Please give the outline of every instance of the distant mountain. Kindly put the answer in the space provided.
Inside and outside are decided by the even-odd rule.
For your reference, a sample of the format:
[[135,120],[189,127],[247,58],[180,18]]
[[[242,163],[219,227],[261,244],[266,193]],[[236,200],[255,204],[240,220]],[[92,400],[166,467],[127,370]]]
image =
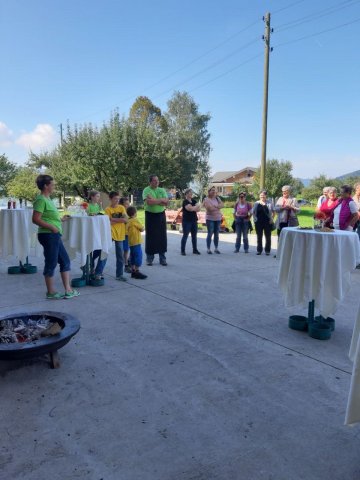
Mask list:
[[360,170],[359,170],[346,174],[336,177],[336,179],[341,180],[342,180],[348,177],[360,177]]
[[311,179],[306,179],[298,178],[298,180],[299,180],[303,183],[304,187],[308,187],[311,181]]

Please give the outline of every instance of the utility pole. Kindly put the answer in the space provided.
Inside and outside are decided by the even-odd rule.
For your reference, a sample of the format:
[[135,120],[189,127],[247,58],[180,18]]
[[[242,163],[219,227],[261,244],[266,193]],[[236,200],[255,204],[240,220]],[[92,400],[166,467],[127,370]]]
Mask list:
[[264,73],[264,88],[263,111],[262,140],[261,168],[260,173],[260,189],[265,189],[266,161],[267,133],[267,125],[268,103],[268,91],[269,69],[269,54],[272,49],[270,46],[270,35],[274,30],[270,28],[270,13],[266,13],[263,19],[265,23],[265,34],[263,37],[265,44],[265,50]]

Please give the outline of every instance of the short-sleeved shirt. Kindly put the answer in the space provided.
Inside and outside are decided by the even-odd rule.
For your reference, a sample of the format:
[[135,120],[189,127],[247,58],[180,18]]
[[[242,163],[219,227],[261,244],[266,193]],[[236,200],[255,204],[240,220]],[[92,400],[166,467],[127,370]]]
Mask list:
[[[206,210],[206,220],[217,221],[221,221],[222,217],[221,209],[217,209],[218,205],[219,205],[219,201],[216,197],[214,198],[206,197],[204,201],[204,206]],[[215,207],[216,209],[215,210],[209,209],[209,207]]]
[[158,187],[154,189],[149,186],[143,190],[143,192],[142,197],[144,201],[144,210],[153,213],[160,213],[164,211],[165,210],[165,206],[161,205],[148,205],[146,201],[148,195],[155,199],[166,198],[167,200],[168,196],[166,190],[162,188]]
[[128,236],[129,246],[131,246],[138,245],[142,243],[141,231],[143,227],[137,218],[130,218],[127,224]]
[[248,219],[249,217],[249,212],[251,211],[251,207],[249,203],[247,202],[243,204],[242,204],[239,202],[237,202],[234,208],[234,212],[235,216],[239,218],[243,218]]
[[[41,213],[41,220],[51,225],[55,226],[58,230],[61,235],[62,231],[62,224],[59,212],[56,207],[54,203],[50,198],[43,195],[39,195],[33,204],[33,210],[37,212]],[[54,233],[50,229],[39,226],[38,231],[40,233]]]
[[[333,224],[335,229],[340,229],[340,219],[341,203],[335,208],[334,213]],[[352,199],[349,203],[349,207],[351,214],[353,214],[357,212],[357,208],[356,204]],[[352,231],[353,229],[353,227],[349,226],[347,229],[348,231]]]
[[87,209],[88,214],[91,214],[96,215],[100,213],[100,205],[97,203],[89,203]]
[[186,199],[183,201],[182,208],[183,215],[182,216],[182,220],[186,222],[197,222],[198,218],[197,216],[197,212],[193,211],[189,211],[184,208],[188,205],[194,206],[196,205],[196,201],[193,199],[190,201]]
[[[116,241],[123,241],[125,238],[125,234],[126,230],[125,223],[111,223],[111,229],[112,239]],[[108,206],[105,210],[105,214],[112,218],[118,218],[127,217],[125,207],[121,205],[117,205],[115,208]]]

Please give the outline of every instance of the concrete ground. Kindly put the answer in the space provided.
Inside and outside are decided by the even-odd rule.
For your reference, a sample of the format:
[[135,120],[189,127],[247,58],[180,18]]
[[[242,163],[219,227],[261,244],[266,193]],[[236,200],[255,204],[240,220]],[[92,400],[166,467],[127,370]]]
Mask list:
[[[83,287],[80,297],[71,300],[45,301],[42,274],[14,276],[5,273],[11,262],[0,263],[1,299],[0,315],[23,311],[33,312],[47,309],[71,313],[80,319],[82,328],[75,338],[60,351],[61,367],[51,371],[45,357],[21,362],[0,362],[1,407],[0,412],[0,480],[67,480],[78,479],[101,480],[351,480],[360,479],[360,426],[343,426],[350,381],[351,364],[347,356],[359,299],[360,271],[352,273],[353,285],[336,315],[336,330],[329,341],[318,341],[286,327],[288,316],[293,312],[284,308],[276,280],[278,263],[272,256],[256,256],[254,246],[248,255],[233,253],[233,234],[221,235],[221,255],[206,255],[204,238],[198,240],[202,256],[179,256],[180,234],[169,232],[168,266],[143,267],[147,280],[130,280],[125,284],[115,281],[114,255],[107,262],[105,287]],[[32,263],[42,266],[43,259],[32,259]],[[79,271],[79,263],[73,262],[74,275]]]

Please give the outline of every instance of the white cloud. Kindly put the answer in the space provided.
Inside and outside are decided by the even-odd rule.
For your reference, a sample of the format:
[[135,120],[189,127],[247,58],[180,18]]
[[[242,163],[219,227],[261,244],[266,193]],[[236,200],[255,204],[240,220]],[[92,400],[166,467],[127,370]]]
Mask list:
[[55,145],[57,141],[57,135],[55,131],[51,125],[47,124],[38,124],[33,131],[28,133],[24,133],[16,140],[16,144],[20,145],[25,148],[29,150],[30,149],[34,151],[51,147]]
[[5,123],[0,121],[0,147],[7,147],[11,145],[12,141],[13,132],[9,129]]

